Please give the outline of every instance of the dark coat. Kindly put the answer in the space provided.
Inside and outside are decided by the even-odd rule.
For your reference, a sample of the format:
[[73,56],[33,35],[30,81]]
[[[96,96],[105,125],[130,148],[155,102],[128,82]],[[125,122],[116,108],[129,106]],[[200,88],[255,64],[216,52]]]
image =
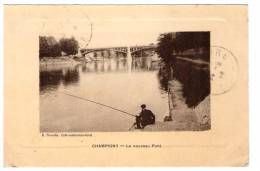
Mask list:
[[150,110],[144,109],[140,114],[140,121],[143,127],[144,126],[151,124],[154,124],[155,122],[155,116]]

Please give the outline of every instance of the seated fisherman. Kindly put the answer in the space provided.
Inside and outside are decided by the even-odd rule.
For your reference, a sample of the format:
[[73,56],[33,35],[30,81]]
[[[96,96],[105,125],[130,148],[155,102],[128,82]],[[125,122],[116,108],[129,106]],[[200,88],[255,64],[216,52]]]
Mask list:
[[137,115],[136,117],[136,121],[137,129],[142,129],[147,125],[156,123],[155,122],[155,116],[150,110],[146,109],[146,105],[144,104],[142,104],[141,107],[141,112],[138,117]]

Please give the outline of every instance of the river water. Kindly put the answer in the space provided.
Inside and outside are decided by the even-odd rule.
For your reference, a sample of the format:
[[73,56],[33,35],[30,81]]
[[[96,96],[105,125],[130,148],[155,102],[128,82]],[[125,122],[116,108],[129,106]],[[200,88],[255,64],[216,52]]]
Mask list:
[[131,127],[135,120],[135,118],[115,110],[86,101],[85,101],[63,94],[66,93],[84,98],[117,108],[133,114],[139,114],[141,104],[146,104],[148,109],[152,110],[155,115],[157,121],[162,121],[165,116],[169,114],[167,94],[160,89],[160,83],[158,79],[158,62],[152,61],[151,57],[145,57],[139,58],[137,57],[131,60],[124,58],[115,58],[103,59],[85,64],[69,65],[40,66],[40,132],[80,132],[127,131]]

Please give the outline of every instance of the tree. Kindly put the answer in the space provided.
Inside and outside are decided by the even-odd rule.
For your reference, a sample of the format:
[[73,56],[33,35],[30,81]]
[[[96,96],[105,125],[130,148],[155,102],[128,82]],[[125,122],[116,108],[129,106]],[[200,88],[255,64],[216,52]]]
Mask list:
[[47,36],[49,37],[44,36],[40,36],[39,39],[39,56],[40,58],[45,57],[56,57],[61,55],[61,51],[60,46],[56,40],[53,36]]
[[166,65],[170,65],[176,62],[176,58],[173,54],[174,50],[175,38],[175,34],[173,33],[164,33],[166,34],[161,34],[158,39],[158,45],[156,51],[157,52],[159,57],[164,61]]
[[60,39],[59,43],[62,51],[66,53],[68,55],[73,55],[78,53],[78,51],[79,45],[77,40],[73,37],[69,38],[64,38]]
[[181,51],[193,48],[198,48],[203,47],[208,48],[210,45],[210,36],[209,32],[179,32],[177,33],[176,34],[176,42],[175,47],[177,51]]
[[166,76],[169,80],[173,79],[174,70],[174,66],[176,63],[176,56],[172,53],[174,52],[175,38],[175,33],[164,33],[166,34],[161,34],[158,39],[158,45],[156,51],[157,52],[159,57],[161,58],[164,63],[165,67],[165,72]]
[[210,40],[210,32],[177,32],[176,35],[175,49],[177,53],[180,52],[190,49],[194,49],[195,50],[199,48],[203,48],[205,54],[200,57],[209,62]]
[[39,54],[40,58],[44,57],[49,56],[49,51],[48,47],[49,49],[46,37],[40,36],[39,39]]

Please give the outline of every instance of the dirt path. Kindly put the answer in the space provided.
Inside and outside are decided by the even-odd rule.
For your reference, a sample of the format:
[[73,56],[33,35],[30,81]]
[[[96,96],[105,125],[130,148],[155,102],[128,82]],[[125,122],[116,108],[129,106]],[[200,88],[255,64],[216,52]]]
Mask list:
[[182,86],[180,82],[175,80],[173,80],[169,82],[169,96],[170,102],[169,106],[171,110],[170,109],[170,114],[172,117],[172,121],[162,122],[156,122],[156,124],[145,127],[144,131],[167,131],[171,130],[186,131],[193,131],[206,130],[210,129],[210,116],[209,118],[210,110],[210,100],[209,96],[204,99],[199,105],[194,108],[188,108],[182,95]]

